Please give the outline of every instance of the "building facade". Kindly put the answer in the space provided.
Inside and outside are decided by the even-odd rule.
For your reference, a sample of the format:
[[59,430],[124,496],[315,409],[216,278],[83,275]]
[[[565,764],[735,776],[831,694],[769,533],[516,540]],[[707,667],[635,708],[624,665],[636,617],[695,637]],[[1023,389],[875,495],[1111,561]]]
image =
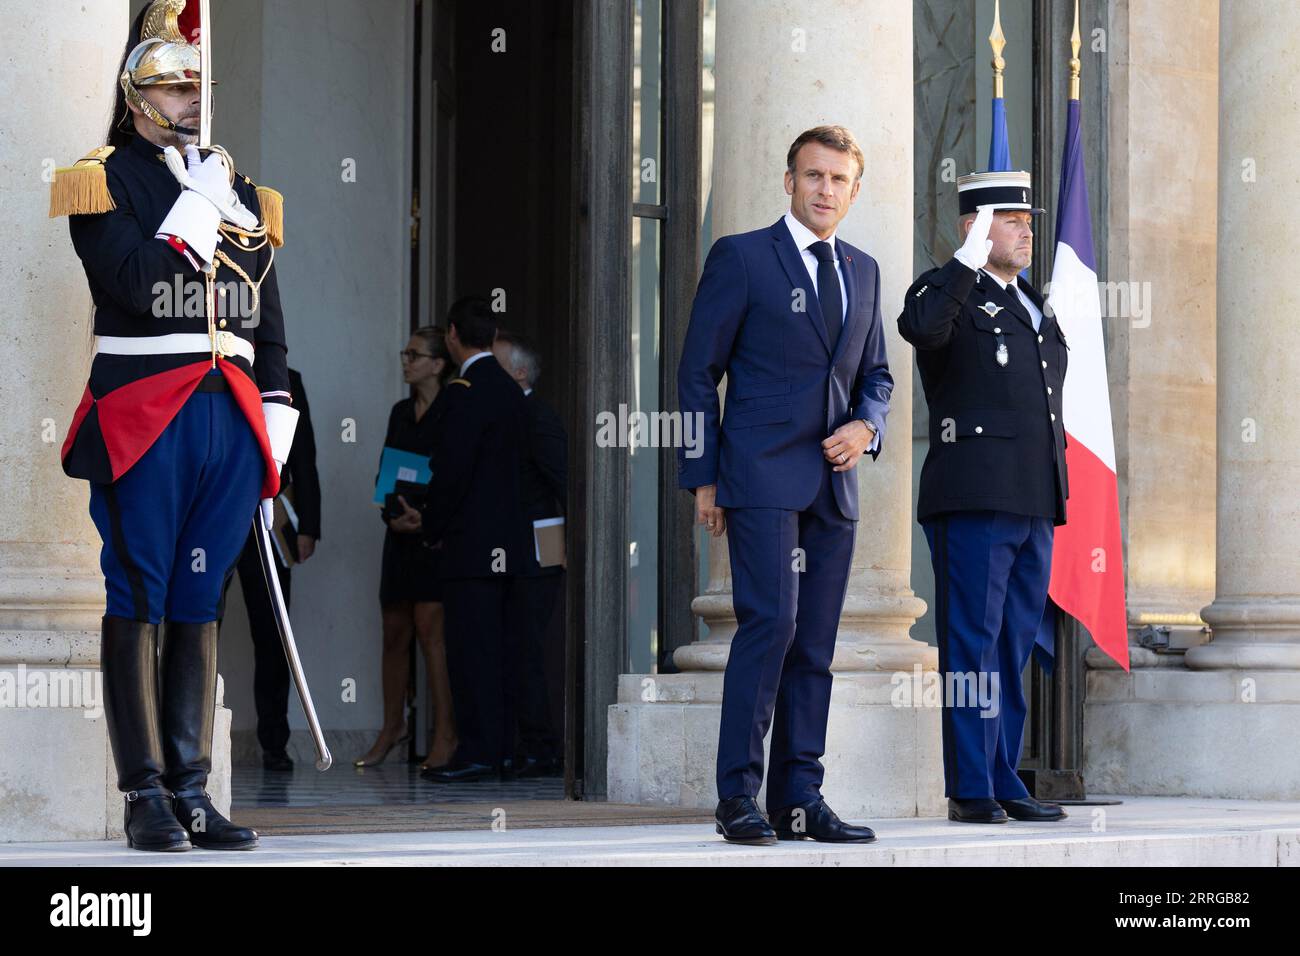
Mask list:
[[[320,549],[294,580],[294,626],[321,719],[336,755],[362,751],[379,725],[379,524],[368,504],[389,406],[405,394],[396,355],[414,326],[439,321],[449,301],[470,291],[498,296],[506,324],[543,347],[542,393],[561,411],[570,434],[567,585],[549,678],[564,716],[568,794],[581,798],[710,807],[722,671],[734,626],[726,552],[696,531],[671,448],[609,440],[599,421],[675,408],[675,368],[703,255],[715,237],[773,223],[789,205],[780,185],[787,146],[802,129],[828,121],[853,129],[867,157],[861,197],[839,228],[879,261],[894,394],[887,451],[857,473],[863,509],[837,651],[825,792],[844,816],[932,814],[942,801],[938,711],[891,704],[895,674],[935,670],[929,558],[915,521],[915,486],[928,432],[910,350],[893,327],[903,292],[917,273],[952,254],[956,232],[956,175],[982,167],[987,148],[992,2],[973,0],[567,0],[530,4],[444,0],[215,0],[216,133],[246,174],[285,193],[287,243],[277,256],[291,365],[303,373],[315,420],[325,511]],[[1294,246],[1299,185],[1286,171],[1300,141],[1300,106],[1291,95],[1300,8],[1256,0],[1086,0],[1081,7],[1084,130],[1120,482],[1132,669],[1119,670],[1076,628],[1063,628],[1055,673],[1032,672],[1034,706],[1022,766],[1041,775],[1039,790],[1295,799],[1300,791],[1300,620],[1299,424],[1287,408],[1300,383],[1293,289],[1269,252]],[[96,671],[103,592],[85,485],[63,476],[57,455],[90,359],[89,294],[62,221],[45,219],[49,174],[103,142],[127,26],[140,2],[6,4],[1,194],[15,222],[3,324],[18,373],[0,384],[0,689],[68,684]],[[102,720],[70,697],[40,699],[29,692],[0,706],[0,779],[2,840],[89,838],[113,834],[120,812]],[[1038,235],[1034,280],[1049,275],[1073,5],[1059,0],[1001,3],[1013,166],[1031,170],[1049,211]],[[225,685],[217,748],[227,765],[252,752],[251,646],[234,596],[220,656]],[[295,751],[308,754],[305,726],[294,709]],[[102,795],[103,818],[83,813]]]

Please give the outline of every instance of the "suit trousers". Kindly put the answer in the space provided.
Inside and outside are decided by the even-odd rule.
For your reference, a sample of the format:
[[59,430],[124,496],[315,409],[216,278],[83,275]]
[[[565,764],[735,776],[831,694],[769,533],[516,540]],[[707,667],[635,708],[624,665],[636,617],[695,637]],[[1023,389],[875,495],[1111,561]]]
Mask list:
[[725,511],[733,585],[733,600],[738,623],[725,672],[717,767],[718,798],[758,795],[764,768],[763,740],[771,727],[770,758],[766,803],[771,812],[818,798],[825,770],[819,759],[824,753],[832,680],[830,668],[849,572],[857,522],[843,517],[836,503],[827,462],[814,500],[806,509],[736,508]]
[[508,597],[507,664],[518,735],[518,746],[521,756],[543,760],[558,759],[561,755],[560,739],[551,722],[550,694],[546,678],[546,639],[559,595],[565,579],[563,573],[545,573],[516,576]]
[[507,603],[514,576],[502,574],[492,578],[446,579],[443,600],[448,670],[459,741],[455,760],[485,764],[497,764],[513,755],[513,711],[506,657]]
[[1052,518],[1023,516],[999,511],[954,512],[923,522],[936,578],[935,616],[940,672],[944,682],[942,725],[945,796],[959,798],[1021,799],[1029,794],[1017,772],[1027,708],[1021,676],[1031,655],[1047,597],[1053,538]]
[[[249,628],[254,650],[254,674],[253,681],[258,740],[263,752],[284,753],[290,738],[288,715],[289,692],[291,675],[275,618],[272,600],[261,567],[256,536],[251,530],[236,567],[249,619]],[[286,608],[291,604],[291,569],[284,568],[277,558],[275,564]],[[220,617],[224,618],[224,595]],[[228,578],[226,592],[232,578]]]

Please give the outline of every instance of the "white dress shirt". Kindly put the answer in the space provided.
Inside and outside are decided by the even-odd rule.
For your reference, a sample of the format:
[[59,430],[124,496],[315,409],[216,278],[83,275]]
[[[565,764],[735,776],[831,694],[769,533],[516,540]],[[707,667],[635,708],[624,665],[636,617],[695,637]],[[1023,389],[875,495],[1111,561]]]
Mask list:
[[494,354],[490,350],[476,353],[465,360],[460,367],[459,374],[462,378],[465,373],[472,364],[485,356]]
[[[810,250],[811,245],[822,240],[789,212],[786,212],[784,219],[809,274],[813,290],[817,294],[817,276],[819,260]],[[841,322],[843,322],[847,314],[847,295],[840,257],[837,255],[833,262],[840,282]],[[835,251],[835,236],[833,232],[827,241]]]
[[1037,308],[1028,296],[1018,285],[1018,276],[1013,278],[1009,284],[993,273],[983,270],[985,274],[995,281],[1004,290],[1010,285],[1031,319],[1035,332],[1039,330],[1042,317],[1041,311]]
[[[809,274],[813,291],[817,293],[817,276],[819,261],[809,248],[814,243],[822,240],[788,211],[783,218]],[[834,265],[840,285],[841,315],[841,323],[845,321],[847,314],[848,298],[840,255],[834,257]],[[872,422],[873,440],[867,451],[874,451],[879,445],[878,425]],[[826,240],[835,251],[835,235],[834,231]]]

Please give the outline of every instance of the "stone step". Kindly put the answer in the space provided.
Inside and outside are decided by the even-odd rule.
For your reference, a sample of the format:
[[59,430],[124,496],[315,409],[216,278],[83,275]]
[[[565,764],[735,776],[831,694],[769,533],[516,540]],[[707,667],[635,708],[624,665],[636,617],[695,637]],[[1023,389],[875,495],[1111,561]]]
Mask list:
[[1110,807],[1069,807],[1070,819],[1057,824],[964,825],[933,818],[868,821],[880,837],[874,845],[834,846],[805,841],[758,848],[727,845],[706,824],[495,830],[487,818],[481,828],[435,833],[367,833],[336,835],[264,837],[260,850],[240,853],[194,850],[181,854],[149,854],[129,850],[118,841],[0,845],[0,866],[136,865],[188,866],[199,865],[548,866],[600,865],[729,866],[849,865],[861,866],[1300,866],[1300,804],[1184,798],[1102,797],[1125,801]]

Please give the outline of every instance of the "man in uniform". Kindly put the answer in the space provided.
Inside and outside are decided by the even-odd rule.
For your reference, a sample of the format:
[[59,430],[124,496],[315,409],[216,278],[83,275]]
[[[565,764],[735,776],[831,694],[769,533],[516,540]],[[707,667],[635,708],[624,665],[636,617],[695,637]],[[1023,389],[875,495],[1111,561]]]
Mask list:
[[930,447],[921,472],[918,515],[930,546],[936,581],[935,610],[940,666],[945,688],[942,725],[945,786],[951,820],[978,823],[1060,820],[1067,816],[1059,806],[1034,801],[1016,773],[1026,712],[1021,674],[1028,661],[1047,599],[1054,525],[1064,524],[1067,494],[1062,392],[1067,362],[1066,340],[1039,293],[1020,275],[1032,257],[1032,207],[1028,172],[989,172],[960,177],[958,187],[962,246],[945,265],[922,274],[907,292],[897,328],[914,347],[929,411]]
[[[71,168],[56,172],[50,215],[68,214],[72,240],[90,282],[97,348],[87,385],[61,451],[65,473],[90,481],[90,511],[104,543],[100,559],[108,593],[101,652],[107,726],[125,804],[124,825],[129,847],[145,850],[252,849],[259,837],[218,814],[204,788],[210,771],[217,672],[218,607],[224,582],[236,561],[255,515],[275,495],[295,428],[272,246],[281,244],[279,196],[236,174],[219,146],[203,158],[196,147],[200,100],[197,2],[155,0],[136,18],[126,47],[109,141]],[[158,625],[166,620],[159,656]]]

